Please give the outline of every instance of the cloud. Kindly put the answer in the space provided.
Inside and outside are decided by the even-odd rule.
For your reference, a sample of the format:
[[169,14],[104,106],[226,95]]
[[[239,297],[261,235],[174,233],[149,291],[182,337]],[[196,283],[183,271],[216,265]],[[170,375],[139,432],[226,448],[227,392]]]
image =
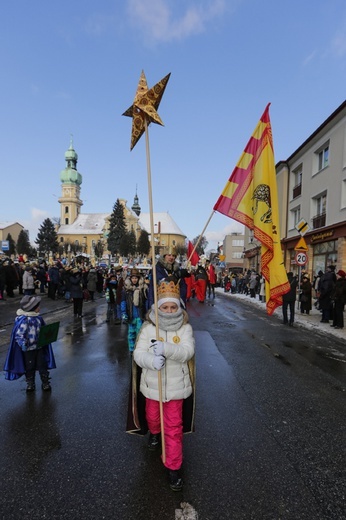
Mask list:
[[41,225],[46,218],[50,218],[47,211],[35,208],[31,208],[31,218],[28,220],[21,220],[20,222],[24,227],[25,230],[29,231],[29,238],[32,245],[35,245],[34,242],[37,236],[38,230]]
[[334,38],[331,43],[332,50],[334,54],[338,57],[343,58],[346,54],[346,35],[344,31],[340,31]]
[[130,19],[134,26],[139,27],[146,36],[151,40],[156,42],[181,40],[193,35],[205,32],[208,22],[222,15],[226,10],[226,0],[211,0],[204,5],[196,0],[195,4],[177,14],[177,0],[128,0],[128,11]]
[[226,235],[229,235],[233,233],[244,233],[244,226],[236,221],[232,221],[232,223],[217,231],[208,231],[204,234],[209,244],[208,248],[211,247],[215,248],[218,242],[223,242]]
[[308,65],[311,61],[313,61],[316,55],[316,51],[312,51],[303,61],[303,65],[304,67]]

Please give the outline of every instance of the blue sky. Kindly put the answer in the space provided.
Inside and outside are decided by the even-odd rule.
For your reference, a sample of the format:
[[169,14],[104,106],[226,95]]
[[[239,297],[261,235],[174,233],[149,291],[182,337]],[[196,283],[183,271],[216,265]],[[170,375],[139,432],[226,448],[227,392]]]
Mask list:
[[[65,166],[64,153],[68,149],[72,133],[74,147],[79,156],[78,169],[83,177],[81,192],[84,213],[111,212],[117,198],[124,198],[132,205],[136,187],[143,213],[149,211],[144,135],[130,153],[131,119],[120,115],[132,104],[141,71],[145,72],[149,88],[170,72],[171,76],[158,111],[165,126],[149,125],[154,212],[168,211],[190,240],[201,233],[223,188],[266,106],[269,101],[276,162],[287,159],[296,149],[346,98],[346,4],[344,0],[317,0],[313,2],[265,0],[95,0],[48,2],[44,0],[16,0],[3,6],[0,22],[0,54],[2,74],[0,85],[1,112],[0,135],[1,198],[0,222],[19,221],[29,232],[32,241],[45,217],[53,218],[61,215],[58,200],[61,193],[60,172]],[[243,229],[237,222],[215,213],[205,233],[211,248],[228,233]]]

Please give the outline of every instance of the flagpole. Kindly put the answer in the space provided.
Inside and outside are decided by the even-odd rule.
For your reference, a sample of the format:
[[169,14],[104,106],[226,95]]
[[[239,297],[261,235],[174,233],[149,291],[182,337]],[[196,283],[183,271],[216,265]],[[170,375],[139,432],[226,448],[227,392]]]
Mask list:
[[203,229],[201,234],[200,234],[198,239],[187,261],[189,263],[199,243],[203,236],[205,231],[209,224],[215,212],[214,210],[213,210],[208,220]]
[[[152,194],[151,170],[150,159],[149,136],[147,118],[144,113],[144,122],[146,142],[146,153],[147,169],[148,187],[149,203],[150,225],[151,245],[152,267],[152,278],[153,282],[154,304],[155,322],[156,334],[156,340],[159,340],[159,325],[157,291],[157,277],[155,261],[155,252],[154,229],[153,201]],[[164,464],[166,460],[165,448],[164,431],[163,409],[162,394],[162,375],[160,369],[158,373],[159,406],[160,410],[161,435],[162,453],[162,460]]]

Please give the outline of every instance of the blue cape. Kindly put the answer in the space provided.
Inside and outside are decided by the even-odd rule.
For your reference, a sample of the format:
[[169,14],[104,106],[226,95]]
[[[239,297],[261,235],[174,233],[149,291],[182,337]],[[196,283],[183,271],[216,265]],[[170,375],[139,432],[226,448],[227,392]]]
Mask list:
[[[17,319],[12,330],[10,342],[4,367],[5,375],[5,379],[10,380],[14,380],[18,379],[25,374],[25,367],[23,351],[15,340],[15,335],[18,328],[26,317],[22,316]],[[52,369],[56,368],[55,360],[53,350],[51,344],[42,347],[45,354],[45,358],[47,363],[47,369]],[[44,319],[40,316],[41,326],[45,325]]]

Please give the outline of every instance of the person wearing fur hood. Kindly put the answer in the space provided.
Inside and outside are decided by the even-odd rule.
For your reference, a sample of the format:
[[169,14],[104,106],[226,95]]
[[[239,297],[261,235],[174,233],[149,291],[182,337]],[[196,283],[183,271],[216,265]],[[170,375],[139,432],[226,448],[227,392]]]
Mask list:
[[[181,267],[176,260],[176,254],[171,248],[169,251],[164,253],[158,260],[155,267],[156,271],[156,277],[157,283],[161,280],[171,276],[177,284],[179,282],[181,304],[185,309],[187,298],[187,286],[184,278],[190,277],[191,276],[190,272],[186,269],[181,268]],[[154,302],[154,298],[153,277],[151,276],[148,292],[148,308],[150,308]]]
[[130,352],[133,352],[137,336],[141,327],[145,316],[146,308],[145,285],[143,277],[138,269],[132,269],[129,277],[125,280],[122,294],[121,309],[123,321],[128,323],[128,347]]
[[[166,457],[163,462],[168,471],[169,482],[170,488],[174,491],[181,491],[183,484],[181,473],[183,458],[183,433],[194,431],[194,401],[195,365],[194,361],[195,347],[195,341],[192,327],[189,323],[187,312],[180,306],[180,295],[179,286],[172,279],[161,280],[158,289],[157,315],[159,340],[155,340],[157,332],[155,306],[150,310],[138,336],[134,353],[134,365],[139,366],[140,378],[133,374],[132,383],[136,387],[135,379],[140,380],[139,389],[135,394],[140,398],[139,394],[145,398],[144,413],[139,412],[139,416],[145,416],[145,421],[139,426],[139,420],[133,417],[134,421],[134,429],[130,433],[144,433],[148,428],[150,432],[148,446],[149,451],[154,451],[159,447],[161,439],[160,398],[158,371],[161,371],[161,379],[165,453]],[[131,406],[132,413],[137,406]]]

